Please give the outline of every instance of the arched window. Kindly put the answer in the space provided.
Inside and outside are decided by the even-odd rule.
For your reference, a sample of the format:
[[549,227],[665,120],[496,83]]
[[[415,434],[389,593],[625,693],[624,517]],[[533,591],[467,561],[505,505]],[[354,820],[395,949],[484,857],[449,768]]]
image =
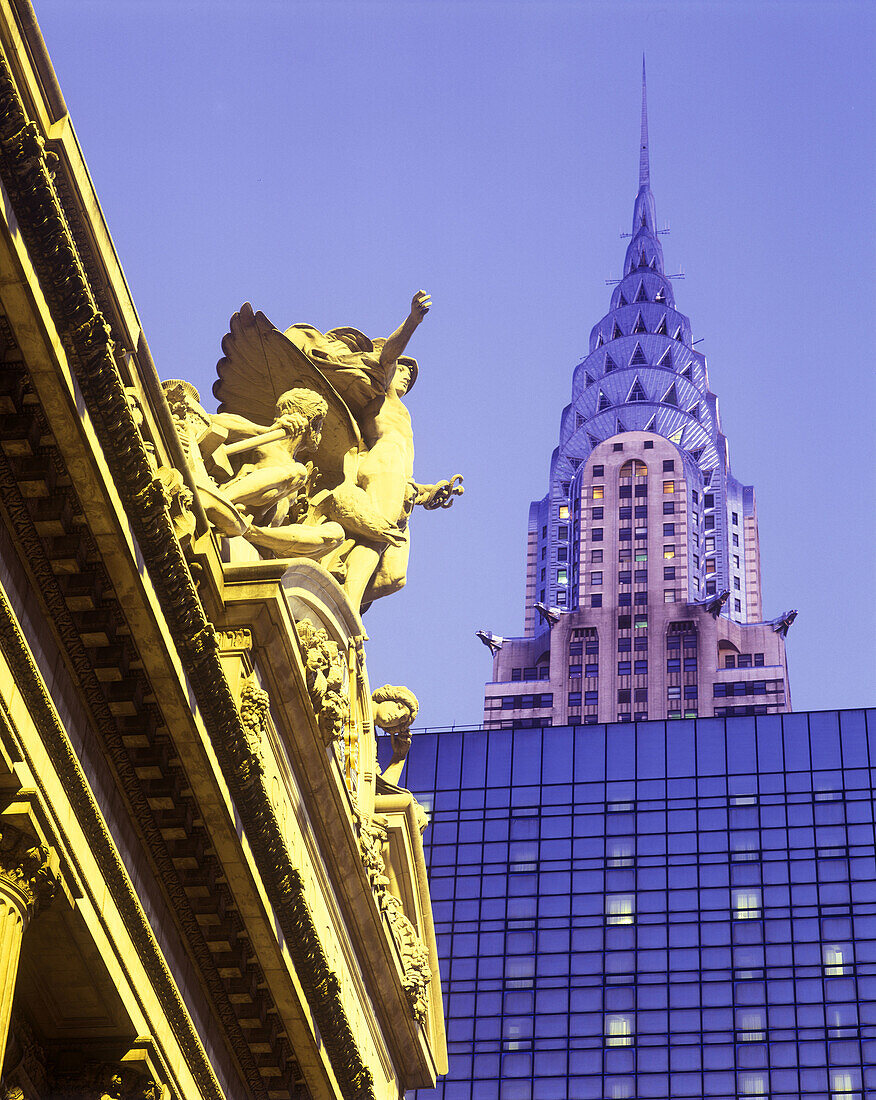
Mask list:
[[646,464],[636,459],[630,459],[620,468],[620,478],[633,478],[631,477],[646,478],[648,475],[648,470]]

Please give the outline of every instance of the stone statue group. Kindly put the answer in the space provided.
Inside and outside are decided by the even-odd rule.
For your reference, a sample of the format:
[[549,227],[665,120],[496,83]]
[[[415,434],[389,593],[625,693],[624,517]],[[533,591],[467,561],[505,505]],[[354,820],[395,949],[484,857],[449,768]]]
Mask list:
[[431,509],[449,506],[463,491],[461,475],[433,484],[420,484],[413,480],[414,449],[410,414],[402,400],[417,380],[417,361],[403,354],[410,339],[430,308],[430,297],[422,291],[415,293],[408,316],[389,338],[372,340],[354,328],[337,328],[325,333],[302,323],[281,332],[247,303],[231,320],[213,392],[220,402],[217,414],[204,411],[196,389],[186,381],[167,381],[164,386],[206,515],[220,535],[245,539],[264,556],[316,558],[338,580],[357,613],[376,599],[399,590],[405,583],[409,553],[409,518],[416,504]]

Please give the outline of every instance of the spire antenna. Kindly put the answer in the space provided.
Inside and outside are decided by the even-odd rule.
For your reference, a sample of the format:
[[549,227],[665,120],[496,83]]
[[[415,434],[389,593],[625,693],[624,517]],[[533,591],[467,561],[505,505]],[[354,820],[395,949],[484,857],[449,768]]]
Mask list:
[[650,174],[646,89],[645,56],[643,52],[642,79],[642,103],[641,126],[639,188],[650,186]]

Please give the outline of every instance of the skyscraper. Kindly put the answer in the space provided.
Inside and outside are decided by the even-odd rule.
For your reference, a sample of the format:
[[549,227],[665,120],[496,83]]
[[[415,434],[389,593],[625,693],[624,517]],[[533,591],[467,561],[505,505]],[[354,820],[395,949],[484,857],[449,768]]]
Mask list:
[[754,486],[741,484],[731,473],[728,449],[704,356],[695,349],[689,319],[676,308],[672,277],[666,273],[651,189],[646,92],[643,67],[639,184],[621,279],[614,285],[608,312],[591,330],[589,354],[573,369],[572,399],[561,415],[559,445],[552,454],[548,493],[530,506],[524,637],[504,639],[494,658],[493,681],[486,686],[484,721],[486,728],[783,712],[791,709],[784,641],[794,611],[763,621],[757,514]]

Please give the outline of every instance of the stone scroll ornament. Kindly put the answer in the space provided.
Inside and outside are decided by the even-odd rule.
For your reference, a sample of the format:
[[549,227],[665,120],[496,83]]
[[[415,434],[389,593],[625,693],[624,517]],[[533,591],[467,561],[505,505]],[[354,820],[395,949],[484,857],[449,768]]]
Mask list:
[[[237,531],[261,550],[283,557],[316,556],[341,584],[356,611],[364,611],[373,600],[400,590],[405,584],[409,553],[409,518],[416,504],[430,510],[449,507],[463,491],[461,474],[428,486],[413,480],[413,439],[410,415],[402,400],[417,380],[417,362],[401,354],[431,306],[429,296],[419,290],[403,323],[389,338],[372,340],[354,328],[337,328],[325,333],[302,323],[281,332],[247,303],[231,319],[213,392],[220,402],[219,412],[196,430],[196,446],[204,465],[204,474],[219,486],[216,509],[226,500],[248,518]],[[303,407],[303,392],[322,403],[322,417],[312,413],[306,433],[297,435],[291,421]],[[298,462],[298,448],[313,459],[307,469]]]

